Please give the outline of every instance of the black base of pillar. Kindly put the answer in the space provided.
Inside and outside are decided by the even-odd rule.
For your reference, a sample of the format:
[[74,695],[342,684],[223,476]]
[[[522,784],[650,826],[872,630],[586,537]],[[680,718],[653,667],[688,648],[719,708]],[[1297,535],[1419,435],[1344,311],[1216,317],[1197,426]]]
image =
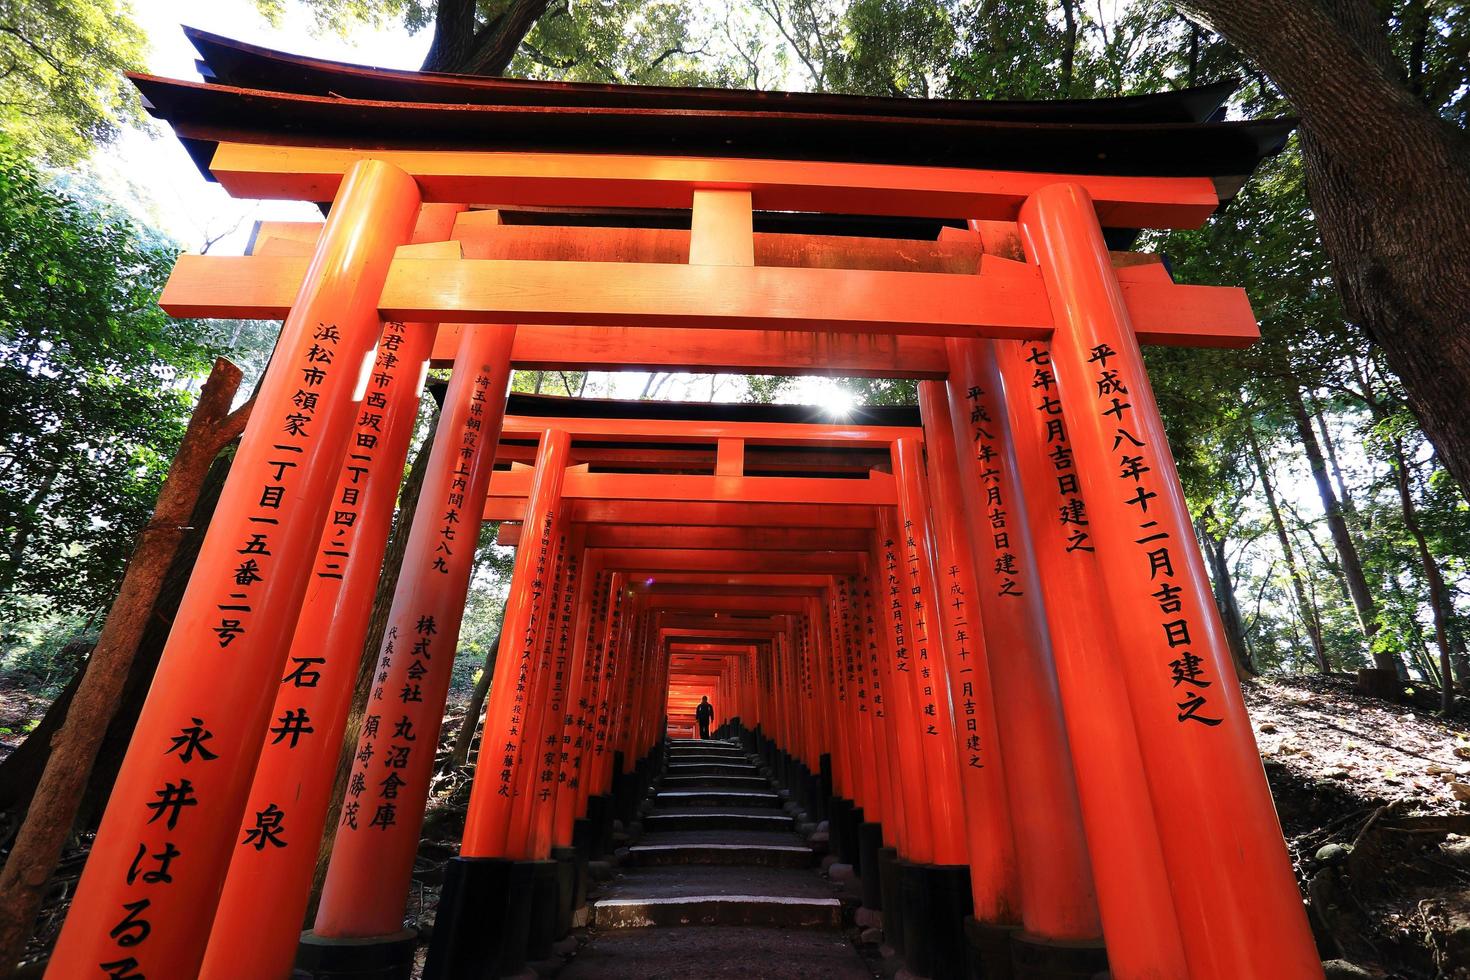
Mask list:
[[843,837],[848,843],[850,851],[850,859],[855,875],[861,876],[863,867],[861,842],[859,834],[859,829],[863,822],[863,808],[855,806],[851,801],[847,801],[847,807],[845,812],[842,816],[843,827]]
[[1013,980],[1014,975],[1010,945],[1012,937],[1020,931],[1018,927],[979,922],[971,916],[964,920],[964,930],[967,949],[967,975],[970,980]]
[[588,865],[592,858],[594,831],[590,820],[586,818],[574,820],[572,837],[573,845],[575,878],[571,906],[572,913],[585,905],[589,880]]
[[904,954],[905,936],[903,926],[904,906],[901,898],[900,865],[896,848],[884,847],[878,851],[879,884],[881,892],[881,907],[883,914],[883,931],[886,942],[900,955]]
[[1100,941],[1082,942],[1051,940],[1018,931],[1011,939],[1011,950],[1014,980],[1089,980],[1108,968],[1105,947]]
[[850,845],[845,836],[846,824],[845,816],[851,809],[850,802],[840,797],[833,797],[829,804],[829,854],[835,856],[838,861],[851,865],[855,863],[853,853],[855,848]]
[[507,906],[505,936],[494,976],[498,977],[519,975],[526,967],[533,907],[532,897],[534,886],[536,861],[514,861],[511,866]]
[[964,923],[974,910],[968,865],[925,866],[930,895],[934,948],[932,977],[963,977],[967,960]]
[[567,936],[571,931],[573,914],[578,905],[577,901],[578,887],[582,869],[579,865],[577,849],[571,847],[554,847],[551,851],[551,858],[556,867],[556,883],[557,887],[555,928],[552,939],[559,940]]
[[334,938],[320,937],[309,931],[302,933],[295,961],[295,971],[317,980],[408,980],[413,968],[417,934],[414,930],[407,929],[389,936],[361,938]]
[[535,961],[548,960],[552,955],[552,945],[557,938],[559,889],[559,871],[557,862],[550,860],[531,862],[533,870],[530,898],[531,911],[529,923],[526,955],[528,960]]
[[936,977],[935,968],[935,929],[933,899],[928,865],[915,864],[904,861],[897,865],[900,884],[900,903],[902,907],[903,957],[910,972],[922,977]]
[[857,835],[859,856],[857,865],[862,885],[862,903],[864,907],[877,911],[883,910],[883,897],[881,885],[880,853],[882,849],[882,828],[879,822],[860,822],[857,828]]
[[514,862],[500,858],[459,858],[448,861],[424,973],[425,980],[457,980],[461,978],[493,976],[487,965],[498,963],[508,936]]

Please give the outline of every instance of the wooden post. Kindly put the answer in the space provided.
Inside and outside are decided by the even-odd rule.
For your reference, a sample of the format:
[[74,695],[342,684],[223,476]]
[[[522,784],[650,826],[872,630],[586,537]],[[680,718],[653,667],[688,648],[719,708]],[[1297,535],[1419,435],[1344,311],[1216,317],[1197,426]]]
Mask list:
[[358,407],[355,391],[381,327],[377,304],[396,246],[407,241],[420,200],[413,178],[389,164],[368,160],[355,164],[340,190],[279,341],[155,678],[48,972],[58,978],[95,975],[193,976],[199,967],[292,632],[311,570],[312,558]]
[[1266,782],[1163,426],[1091,198],[1079,185],[1059,182],[1036,191],[1021,209],[1020,230],[1029,256],[1039,264],[1056,322],[1051,356],[1103,577],[1124,654],[1119,663],[1129,694],[1192,977],[1205,978],[1273,977],[1282,980],[1320,980],[1323,974]]
[[510,373],[509,354],[515,328],[479,324],[464,331],[411,531],[370,698],[359,736],[356,762],[336,831],[331,860],[309,945],[329,947],[341,939],[381,938],[385,943],[402,933],[402,920],[470,576],[473,568],[482,511],[502,423]]

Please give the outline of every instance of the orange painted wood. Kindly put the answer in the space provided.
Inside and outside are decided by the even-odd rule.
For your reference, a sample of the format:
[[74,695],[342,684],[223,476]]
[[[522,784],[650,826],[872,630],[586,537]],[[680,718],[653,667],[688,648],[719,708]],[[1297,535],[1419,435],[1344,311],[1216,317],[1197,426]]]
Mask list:
[[[1036,194],[1021,212],[1021,233],[1029,253],[1041,262],[1059,324],[1050,354],[1105,586],[1124,652],[1118,665],[1127,687],[1192,978],[1268,976],[1282,980],[1321,980],[1323,971],[1279,826],[1185,499],[1127,308],[1085,187],[1059,183]],[[1114,397],[1128,409],[1114,410]]]
[[[381,323],[373,302],[397,244],[408,240],[421,201],[412,179],[389,165],[365,163],[342,182],[328,227],[298,282],[299,292],[267,371],[157,669],[156,683],[144,705],[48,970],[56,978],[114,975],[197,976],[209,929],[237,837],[255,768],[338,474],[358,415],[354,394],[356,380],[380,335]],[[314,392],[310,414],[292,400],[303,386]],[[251,844],[278,829],[267,812]]]
[[[472,502],[489,477],[510,378],[506,356],[511,342],[511,328],[488,328],[466,334],[459,366],[450,382],[404,554],[403,563],[377,660],[377,678],[358,737],[354,772],[369,789],[345,800],[313,929],[321,936],[338,938],[392,935],[402,920],[434,762],[431,746],[437,745],[466,596],[474,564]],[[398,778],[383,786],[391,771]]]
[[632,155],[431,150],[360,150],[221,142],[209,169],[233,197],[316,201],[331,200],[343,173],[359,158],[389,160],[416,178],[426,200],[548,206],[688,208],[694,190],[702,188],[749,189],[757,209],[938,217],[969,215],[985,219],[1014,220],[1026,198],[1045,185],[1069,180],[1088,188],[1103,224],[1118,227],[1197,227],[1218,207],[1218,197],[1209,178],[1076,176],[921,166]]
[[[1071,536],[1084,526],[1057,520],[1082,500],[1074,469],[1058,471],[1053,453],[1071,457],[1064,415],[1051,415],[1032,384],[1055,382],[1047,346],[1032,342],[1002,345],[984,344],[970,360],[983,378],[1002,382],[1004,409],[1014,436],[1016,475],[1025,497],[1035,584],[1043,594],[1078,795],[1110,967],[1119,976],[1145,976],[1181,980],[1189,975],[1128,697],[1118,665],[1123,655],[1102,579],[1106,572],[1089,546],[1082,546]],[[955,407],[962,414],[968,407],[962,398]]]
[[897,438],[922,438],[922,428],[909,426],[855,425],[809,423],[752,422],[516,416],[508,416],[504,432],[506,436],[529,434],[549,426],[565,430],[580,442],[595,440],[655,442],[695,442],[739,438],[752,445],[775,446],[861,446],[886,448]]
[[599,551],[599,559],[606,568],[652,574],[665,571],[708,571],[720,574],[750,572],[793,574],[842,574],[852,571],[854,559],[846,553],[699,550],[685,551],[674,548],[660,549],[607,549]]
[[698,265],[753,266],[755,262],[753,231],[752,196],[748,190],[697,189],[693,192],[689,254],[689,264]]
[[[593,473],[574,468],[568,471],[563,493],[569,499],[587,498],[662,501],[736,501],[756,503],[817,503],[836,506],[859,506],[892,503],[894,496],[892,481],[888,474],[872,473],[867,480],[835,479],[808,479],[792,477],[728,477],[689,475]],[[512,470],[494,473],[488,496],[524,498],[528,491],[532,477],[525,471]]]
[[[742,528],[722,527],[694,527],[683,525],[647,525],[595,524],[587,527],[586,545],[592,548],[633,548],[668,547],[672,543],[683,549],[703,549],[865,551],[868,546],[868,535],[863,530],[771,527]],[[514,546],[521,541],[523,524],[502,523],[497,536],[497,545]]]
[[[1050,334],[1052,317],[1036,267],[986,256],[981,275],[806,268],[689,266],[656,263],[560,262],[399,257],[393,263],[379,303],[384,316],[413,322],[497,322],[559,326],[771,330],[1040,339]],[[284,318],[309,262],[302,256],[257,255],[253,256],[180,256],[159,303],[173,316]],[[1123,282],[1123,295],[1142,343],[1239,348],[1253,342],[1260,334],[1243,289],[1182,285],[1150,280]],[[643,364],[642,337],[628,334],[624,363]],[[732,350],[725,356],[740,366],[740,355]]]
[[539,628],[547,616],[551,598],[541,585],[548,580],[554,558],[557,513],[561,508],[562,490],[569,439],[565,433],[549,429],[542,438],[531,496],[537,547],[518,549],[502,629],[513,645],[505,651],[514,655],[499,657],[485,710],[485,731],[504,734],[504,755],[497,750],[494,763],[472,787],[461,852],[468,857],[518,856],[508,840],[514,817],[514,796],[522,763],[519,750],[527,734],[527,715],[532,709],[529,690],[541,673],[537,668]]

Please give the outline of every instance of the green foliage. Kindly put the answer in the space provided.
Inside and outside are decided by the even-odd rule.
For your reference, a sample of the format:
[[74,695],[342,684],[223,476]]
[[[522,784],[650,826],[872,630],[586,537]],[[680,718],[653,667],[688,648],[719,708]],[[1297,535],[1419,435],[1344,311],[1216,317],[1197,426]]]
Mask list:
[[139,118],[137,98],[122,72],[143,68],[144,35],[133,22],[127,4],[118,0],[0,0],[0,113],[0,133],[60,164],[84,158],[94,144],[112,139],[121,127]]
[[29,623],[94,613],[106,604],[139,530],[146,520],[193,400],[187,385],[208,366],[198,322],[170,320],[157,306],[157,296],[172,264],[175,250],[105,208],[64,194],[8,141],[0,142],[0,616],[11,639]]

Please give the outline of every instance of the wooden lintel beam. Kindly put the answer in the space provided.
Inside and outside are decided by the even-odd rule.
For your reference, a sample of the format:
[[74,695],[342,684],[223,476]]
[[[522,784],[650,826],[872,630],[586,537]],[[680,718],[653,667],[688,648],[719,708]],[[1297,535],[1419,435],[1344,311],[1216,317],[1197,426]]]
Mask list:
[[[859,528],[870,529],[876,527],[876,511],[871,507],[835,507],[806,503],[754,503],[731,501],[668,501],[575,499],[571,501],[571,520],[582,523],[665,524],[742,527],[785,526]],[[489,496],[481,518],[485,521],[523,521],[525,512],[525,497],[501,497]]]
[[507,206],[689,208],[697,188],[749,189],[755,209],[1014,221],[1024,200],[1043,186],[1072,181],[1088,189],[1104,226],[1139,228],[1198,227],[1219,205],[1213,182],[1207,178],[1064,175],[920,166],[641,155],[503,152],[463,150],[362,150],[220,142],[210,169],[229,193],[235,197],[332,201],[345,173],[358,159],[382,159],[413,175],[426,201],[454,203],[493,202]]
[[695,572],[720,575],[731,573],[813,574],[821,575],[851,574],[860,567],[860,556],[845,552],[836,553],[785,551],[686,550],[675,548],[661,549],[593,549],[592,553],[605,569],[627,571],[654,576],[662,572]]
[[[567,471],[562,492],[565,499],[611,499],[657,501],[724,501],[754,503],[806,503],[830,506],[858,506],[893,505],[896,499],[893,477],[882,473],[870,473],[867,479],[820,479],[775,477],[725,477],[692,475],[591,473],[575,466]],[[489,497],[523,498],[528,495],[533,471],[527,470],[495,471],[490,482]]]
[[[634,525],[599,524],[586,526],[585,546],[591,548],[667,548],[672,541],[687,549],[797,550],[866,552],[872,544],[871,533],[860,529],[699,527],[672,525]],[[499,527],[496,543],[502,546],[519,545],[523,531],[523,524],[506,522]]]
[[[560,326],[762,330],[1036,339],[1049,337],[1053,320],[1037,268],[1001,258],[982,262],[982,273],[971,276],[842,269],[694,266],[671,264],[396,258],[391,267],[379,306],[386,318],[435,323],[490,322]],[[180,256],[159,303],[173,316],[284,318],[306,273],[307,256]],[[1188,286],[1148,279],[1120,282],[1140,342],[1235,348],[1253,342],[1260,334],[1244,290],[1232,287]],[[639,360],[644,345],[636,332],[627,335],[629,360]]]
[[843,424],[634,419],[520,416],[505,416],[502,428],[502,438],[533,436],[551,429],[565,431],[578,441],[631,441],[682,444],[693,442],[715,442],[723,438],[739,438],[754,446],[849,447],[888,448],[898,438],[923,439],[923,431],[920,427]]

